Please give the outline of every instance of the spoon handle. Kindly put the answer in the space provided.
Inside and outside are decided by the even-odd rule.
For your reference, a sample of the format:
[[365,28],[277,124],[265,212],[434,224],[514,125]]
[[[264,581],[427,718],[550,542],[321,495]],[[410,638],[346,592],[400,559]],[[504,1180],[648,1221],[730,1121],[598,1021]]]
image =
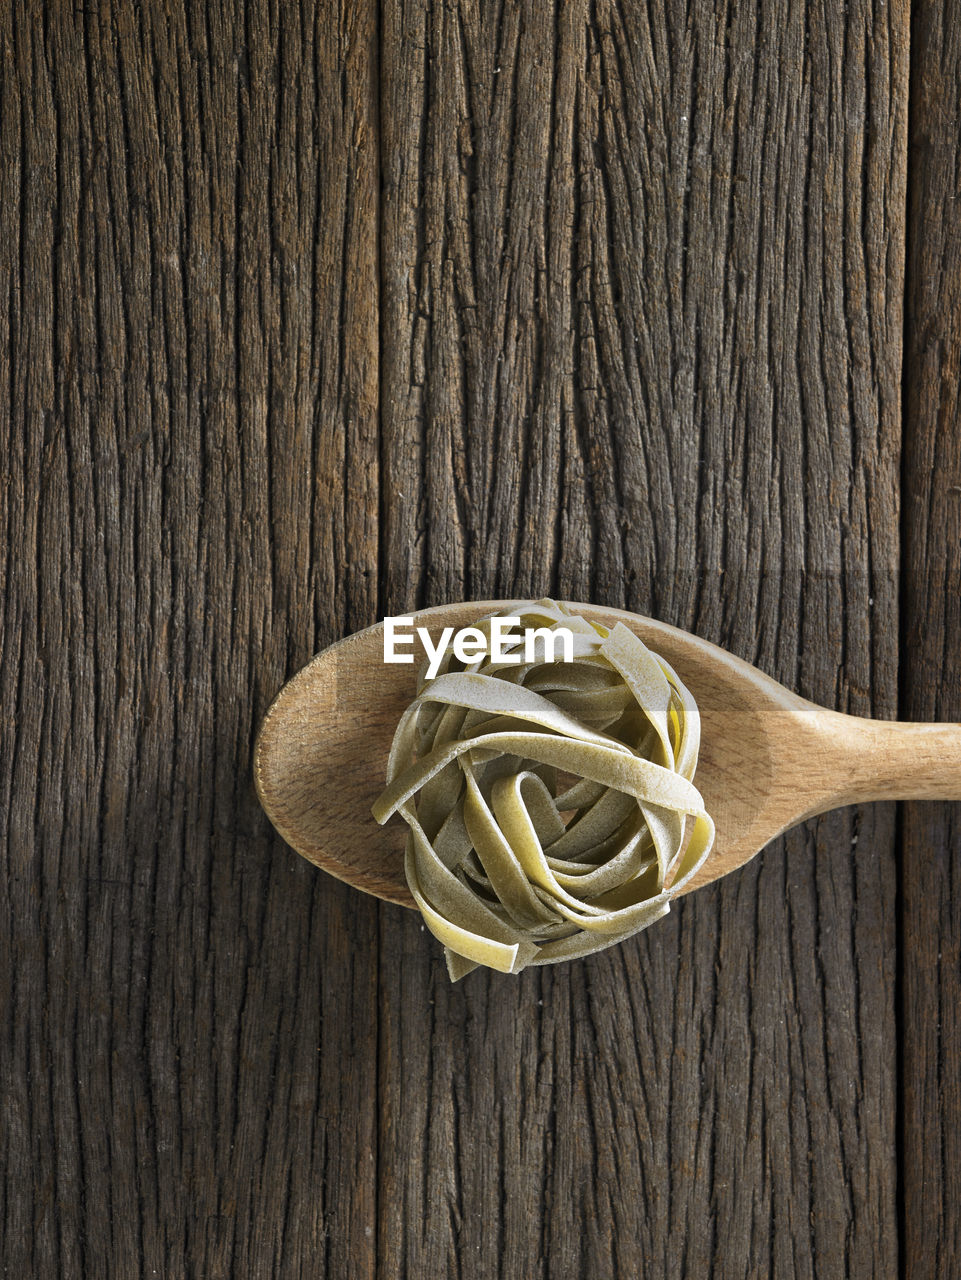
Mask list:
[[839,771],[835,773],[832,806],[883,800],[961,800],[961,724],[883,721],[831,713],[823,725],[835,745],[824,763],[829,770],[832,755]]

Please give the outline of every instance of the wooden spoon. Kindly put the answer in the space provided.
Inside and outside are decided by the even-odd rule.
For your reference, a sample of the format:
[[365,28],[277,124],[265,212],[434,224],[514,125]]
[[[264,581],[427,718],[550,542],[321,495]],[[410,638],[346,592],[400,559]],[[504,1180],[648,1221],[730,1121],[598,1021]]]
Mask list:
[[[705,885],[740,867],[780,833],[808,817],[851,803],[904,799],[961,800],[961,725],[879,721],[835,713],[800,698],[752,666],[707,641],[657,621],[609,608],[575,604],[571,609],[610,628],[621,620],[670,663],[695,697],[702,719],[701,751],[694,780],[716,825],[716,842],[709,858],[683,892]],[[322,869],[361,890],[408,907],[415,906],[404,879],[402,851],[408,828],[399,818],[379,828],[369,810],[383,788],[387,754],[399,717],[414,697],[416,665],[388,665],[383,662],[383,624],[349,636],[320,653],[283,688],[265,717],[255,749],[254,770],[258,795],[275,828],[295,850]],[[434,607],[414,615],[414,625],[428,628],[435,640],[445,626],[463,627],[492,612],[502,610],[506,602],[487,601]]]

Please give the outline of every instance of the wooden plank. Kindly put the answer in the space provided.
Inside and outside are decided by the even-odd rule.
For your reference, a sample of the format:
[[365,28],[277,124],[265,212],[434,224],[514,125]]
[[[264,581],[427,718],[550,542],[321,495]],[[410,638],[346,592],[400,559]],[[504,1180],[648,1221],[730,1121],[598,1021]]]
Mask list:
[[[385,6],[382,22],[384,429],[387,609],[449,599],[548,593],[645,611],[718,641],[809,696],[844,709],[893,716],[897,703],[899,397],[906,140],[907,5],[708,4],[440,4],[402,0]],[[385,907],[381,939],[380,1275],[519,1275],[692,1274],[897,1274],[894,823],[889,806],[835,814],[798,831],[728,883],[699,893],[646,935],[580,965],[507,978],[473,973],[454,989],[417,917]]]
[[[912,5],[912,71],[906,309],[902,716],[961,721],[961,364],[961,204],[957,177],[961,158],[961,17],[955,4],[918,0]],[[902,1130],[906,1274],[913,1280],[961,1273],[961,1138],[957,1129],[961,1108],[961,922],[957,905],[961,824],[958,806],[910,805],[904,809],[901,876],[902,926]]]
[[0,23],[0,404],[2,570],[0,810],[6,865],[0,889],[2,1014],[0,1229],[6,1270],[32,1275],[370,1275],[373,1271],[377,914],[374,905],[320,877],[271,836],[248,777],[252,736],[271,696],[314,649],[373,619],[377,586],[377,184],[372,3],[301,7],[210,5],[5,5]]

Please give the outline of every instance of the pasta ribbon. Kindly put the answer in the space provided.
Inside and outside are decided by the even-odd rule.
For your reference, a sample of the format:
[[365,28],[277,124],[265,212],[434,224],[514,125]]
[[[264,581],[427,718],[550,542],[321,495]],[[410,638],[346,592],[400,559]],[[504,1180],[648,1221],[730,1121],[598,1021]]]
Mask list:
[[[398,813],[409,825],[404,874],[426,925],[444,946],[452,981],[481,965],[504,972],[579,958],[618,943],[668,913],[671,900],[702,865],[714,842],[714,825],[693,782],[700,740],[700,720],[694,699],[668,663],[619,622],[612,630],[574,614],[566,604],[545,600],[516,603],[474,625],[490,640],[492,617],[519,617],[521,634],[501,652],[521,661],[493,661],[489,653],[466,665],[447,647],[433,681],[421,670],[415,700],[401,718],[389,753],[386,789],[372,809],[378,824]],[[525,630],[562,628],[574,634],[572,661],[544,661],[544,647],[529,654],[522,643]]]

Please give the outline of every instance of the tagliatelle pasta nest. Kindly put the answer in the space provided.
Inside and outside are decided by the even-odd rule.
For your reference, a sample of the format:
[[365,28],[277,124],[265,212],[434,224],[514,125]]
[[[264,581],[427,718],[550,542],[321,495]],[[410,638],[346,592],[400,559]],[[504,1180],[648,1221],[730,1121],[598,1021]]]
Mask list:
[[[700,867],[714,842],[714,825],[693,782],[701,724],[694,700],[670,666],[620,622],[611,630],[573,614],[566,605],[544,600],[511,605],[500,615],[520,618],[520,629],[567,628],[573,635],[572,661],[547,661],[544,637],[534,655],[526,654],[518,634],[519,663],[493,662],[489,655],[465,665],[448,648],[433,681],[419,676],[417,697],[399,722],[388,760],[387,787],[372,811],[380,824],[397,812],[410,826],[405,855],[406,880],[429,929],[445,946],[450,976],[455,981],[480,964],[505,972],[578,958],[620,942],[669,912],[670,900]],[[489,639],[490,617],[475,624]]]

